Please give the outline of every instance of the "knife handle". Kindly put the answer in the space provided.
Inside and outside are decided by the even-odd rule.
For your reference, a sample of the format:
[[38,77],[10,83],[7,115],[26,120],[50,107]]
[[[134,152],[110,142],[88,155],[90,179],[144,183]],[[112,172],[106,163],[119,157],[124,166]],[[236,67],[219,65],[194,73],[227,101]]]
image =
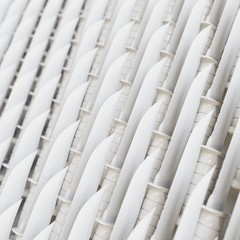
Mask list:
[[234,179],[232,185],[233,188],[238,190],[239,192],[240,188],[240,167],[239,165],[236,171],[236,175],[235,173]]
[[232,120],[231,125],[231,127],[235,129],[236,126],[240,116],[240,103],[239,103],[235,111],[235,113]]
[[202,146],[201,150],[194,173],[192,180],[187,193],[182,211],[185,207],[190,196],[195,188],[204,176],[215,166],[216,166],[215,171],[209,186],[208,191],[206,195],[206,200],[208,198],[212,191],[221,167],[223,160],[223,154],[220,152],[212,148],[206,146]]
[[205,84],[205,85],[202,96],[206,96],[207,92],[211,85],[213,81],[217,68],[218,64],[216,60],[209,56],[205,55],[201,57],[201,59],[200,64],[198,69],[198,73],[205,69],[205,68],[211,64],[212,64],[212,67],[210,72],[208,76],[208,78]]
[[[159,84],[158,85],[160,89],[161,85],[162,87],[165,80],[166,80],[170,70],[171,69],[173,60],[175,55],[173,55],[170,51],[166,50],[161,50],[160,53],[160,60],[161,60],[165,59],[166,63],[165,62],[165,66],[162,72],[159,80]],[[171,94],[172,96],[172,91]]]
[[92,240],[106,240],[110,239],[110,237],[113,227],[113,225],[111,224],[106,223],[101,221],[101,220],[98,219],[96,220],[97,224],[96,229],[94,234],[92,238]]
[[209,0],[206,5],[203,13],[203,17],[202,17],[204,20],[207,19],[207,18],[209,15],[211,11],[213,5],[213,1]]
[[115,118],[113,119],[114,123],[114,127],[113,131],[114,135],[109,151],[106,161],[106,166],[103,171],[100,183],[98,184],[102,186],[102,183],[106,177],[106,175],[111,164],[113,165],[117,165],[113,163],[115,162],[117,157],[116,156],[118,150],[126,129],[127,123],[119,118]]
[[137,224],[149,213],[155,208],[155,210],[154,214],[152,218],[152,221],[149,227],[145,240],[149,240],[155,230],[165,203],[166,199],[167,199],[168,189],[160,187],[154,184],[149,182],[145,197],[142,204],[141,209],[138,216],[137,223],[135,224]]
[[215,34],[216,28],[216,26],[211,23],[207,21],[203,21],[201,24],[201,31],[209,27],[210,27],[210,31],[208,35],[205,43],[205,47],[203,51],[204,55],[205,55],[205,54],[209,49],[210,48]]
[[213,114],[208,128],[206,134],[205,138],[203,142],[206,143],[207,138],[208,139],[212,132],[217,119],[217,118],[219,111],[219,103],[216,101],[208,97],[202,96],[199,108],[195,119],[194,126],[194,127],[199,123],[202,118],[214,109],[215,109],[214,113]]
[[224,223],[227,216],[227,214],[210,208],[203,206],[201,210],[201,211],[197,225],[195,229],[194,238],[192,239],[197,240],[202,240],[204,239],[213,240],[217,239],[220,235],[221,231],[223,228]]
[[60,236],[64,227],[64,224],[67,217],[68,211],[69,213],[70,205],[72,203],[63,202],[61,199],[62,203],[59,208],[59,210],[56,216],[55,222],[52,231],[52,235],[56,237],[57,239]]
[[[237,107],[231,123],[229,131],[232,135],[233,134],[238,121],[239,121],[240,113],[240,103]],[[238,166],[235,177],[234,178],[233,184],[232,184],[234,188],[239,189],[240,177],[240,166]]]
[[21,211],[19,214],[19,218],[18,220],[17,227],[19,230],[20,231],[24,232],[25,229],[29,218],[31,213],[34,206],[34,202],[36,194],[37,189],[37,185],[35,184],[31,184],[31,186],[30,190],[27,195],[25,201],[23,203]]
[[[153,181],[160,168],[165,155],[171,138],[170,136],[157,130],[153,130],[152,139],[151,139],[147,153],[147,157],[149,155],[157,149],[159,150],[159,153],[156,159],[156,161],[154,165],[153,170],[150,177],[150,182],[154,182]],[[156,102],[158,101],[162,101],[161,109],[160,110],[158,116],[158,118],[155,125],[155,129],[158,129],[160,125],[163,120],[172,96],[172,92],[164,88],[160,87],[157,88]]]
[[[236,126],[240,116],[240,104],[239,102],[235,110],[235,111],[230,127],[231,130],[230,131],[232,130],[232,134]],[[236,60],[232,70],[232,73],[228,81],[227,85],[229,88],[230,81],[231,83],[232,76],[234,72],[236,69],[236,67],[239,60],[240,62],[240,52],[236,58]]]
[[107,170],[106,175],[103,180],[102,183],[101,187],[107,186],[101,203],[100,206],[98,215],[101,217],[103,213],[106,209],[109,203],[111,198],[120,173],[121,169],[107,164],[107,166],[106,164]]
[[157,174],[162,164],[162,162],[166,153],[171,137],[163,133],[154,130],[153,132],[153,136],[148,149],[147,156],[154,152],[154,151],[158,149],[158,154],[155,162],[152,171],[149,181],[152,182]]
[[154,103],[157,102],[162,101],[161,107],[159,111],[159,115],[157,120],[156,122],[155,129],[159,129],[160,125],[164,119],[166,113],[173,94],[174,93],[170,91],[163,87],[157,87],[156,89],[157,91],[156,96],[154,102]]

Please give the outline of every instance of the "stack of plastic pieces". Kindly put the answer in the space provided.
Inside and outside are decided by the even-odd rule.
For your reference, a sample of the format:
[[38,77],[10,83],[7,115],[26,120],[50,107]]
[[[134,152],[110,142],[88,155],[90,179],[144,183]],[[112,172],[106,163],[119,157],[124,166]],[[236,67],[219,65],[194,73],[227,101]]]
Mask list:
[[0,0],[0,240],[188,240],[240,240],[240,119],[240,0]]

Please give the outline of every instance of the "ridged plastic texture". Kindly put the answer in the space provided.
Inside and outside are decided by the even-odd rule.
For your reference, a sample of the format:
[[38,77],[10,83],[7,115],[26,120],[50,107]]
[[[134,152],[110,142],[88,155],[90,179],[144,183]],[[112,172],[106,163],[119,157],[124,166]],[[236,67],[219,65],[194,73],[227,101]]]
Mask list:
[[238,152],[239,118],[240,114],[239,95],[240,0],[42,0],[1,0],[0,5],[0,206],[0,240],[35,240],[76,240],[137,240],[179,239],[214,240],[219,239],[232,240],[240,237],[239,224],[240,161]]

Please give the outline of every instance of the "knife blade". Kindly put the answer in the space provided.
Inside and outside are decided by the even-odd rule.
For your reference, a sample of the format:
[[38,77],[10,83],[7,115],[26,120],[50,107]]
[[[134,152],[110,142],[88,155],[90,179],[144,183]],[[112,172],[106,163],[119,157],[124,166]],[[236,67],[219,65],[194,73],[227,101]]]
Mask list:
[[37,151],[35,151],[33,152],[23,159],[14,167],[9,171],[7,177],[6,175],[1,185],[0,206],[0,214],[21,198],[23,194],[28,176],[33,162],[36,155]]
[[[176,54],[173,61],[172,65],[166,80],[163,86],[167,89],[171,91],[173,91],[177,82],[180,73],[184,63],[185,63],[185,59],[189,52],[188,50],[190,45],[194,43],[193,42],[200,30],[201,20],[207,1],[205,0],[204,1],[200,0],[198,0],[194,6],[188,19],[185,27],[180,41],[178,45],[174,43],[175,38],[173,38],[173,45],[171,44],[169,48],[169,50],[174,52],[176,51]],[[176,46],[177,48],[177,52],[176,50]]]
[[158,60],[160,51],[165,48],[166,42],[166,38],[167,32],[169,28],[169,24],[165,24],[157,30],[155,31],[150,40],[147,46],[143,56],[137,72],[132,85],[130,94],[129,95],[124,110],[120,116],[121,120],[125,121],[127,122],[131,113],[133,107],[143,81],[146,75],[149,70]]
[[[32,211],[31,212],[30,216],[26,224],[27,225],[22,228],[24,228],[22,238],[26,240],[30,240],[34,238],[39,232],[49,225],[53,212],[61,185],[67,170],[67,167],[66,167],[53,176],[46,184],[43,188],[39,195]],[[20,231],[22,230],[21,226],[19,227]]]
[[35,237],[34,238],[33,240],[45,240],[49,239],[50,236],[54,226],[55,222],[55,221],[53,222],[48,226],[44,229]]
[[233,238],[239,237],[240,232],[239,231],[239,223],[240,219],[239,218],[240,200],[240,194],[238,194],[238,196],[234,206],[234,208],[231,215],[230,220],[223,239],[226,240],[231,239],[235,239]]
[[11,157],[8,164],[11,167],[15,166],[16,164],[29,154],[37,149],[39,142],[43,129],[44,126],[49,113],[49,109],[39,115],[29,123],[29,125],[24,129],[20,138],[15,148],[15,152],[14,153]]
[[203,69],[197,76],[194,80],[190,88],[184,103],[181,111],[179,117],[166,153],[160,170],[155,178],[154,183],[160,186],[164,187],[169,188],[171,184],[177,169],[180,160],[189,137],[194,124],[194,122],[204,88],[210,73],[213,66],[211,63],[210,65]]
[[15,203],[0,215],[0,223],[2,227],[0,229],[0,238],[4,240],[10,239],[9,238],[12,226],[18,210],[20,206],[22,199]]
[[102,141],[94,150],[89,159],[81,179],[79,183],[73,199],[64,222],[63,225],[59,240],[66,239],[69,234],[71,228],[78,213],[87,201],[97,190],[98,185],[102,175],[103,170],[107,157],[107,153],[112,142],[114,135],[113,134]]
[[98,112],[102,105],[107,99],[109,97],[117,91],[118,85],[121,78],[122,71],[124,68],[127,59],[129,54],[125,53],[114,61],[110,66],[107,72],[106,73],[100,88],[97,95],[95,102],[91,111],[91,114],[88,120],[87,125],[79,143],[78,148],[79,151],[83,151],[86,142]]
[[226,94],[218,117],[213,131],[211,136],[210,137],[207,142],[207,146],[208,146],[217,150],[221,151],[224,144],[224,142],[228,133],[229,128],[237,106],[240,100],[240,95],[235,92],[240,90],[240,83],[239,79],[240,69],[240,62],[239,60],[235,69]]
[[[59,113],[58,114],[55,126],[54,127],[51,135],[51,139],[55,139],[64,129],[72,123],[77,120],[79,112],[79,106],[81,106],[81,104],[85,95],[89,82],[85,82],[78,87],[70,93],[68,97],[63,104]],[[28,119],[32,116],[27,115]],[[33,114],[34,113],[30,114],[33,115]]]
[[156,159],[157,153],[158,155],[158,150],[156,150],[143,161],[137,169],[129,185],[120,209],[115,223],[110,238],[116,240],[126,239],[131,232],[134,227],[145,193],[151,172]]
[[123,162],[125,158],[133,137],[137,127],[140,120],[144,114],[151,106],[153,102],[156,91],[156,88],[159,81],[159,76],[163,69],[165,65],[166,61],[163,59],[157,63],[150,69],[145,78],[133,108],[129,119],[124,133],[118,148],[114,161],[112,161],[112,165],[115,166],[122,166]]
[[192,178],[199,155],[204,138],[211,119],[213,111],[211,111],[199,122],[193,130],[189,138],[185,149],[180,162],[176,173],[168,194],[168,196],[161,215],[155,232],[151,239],[151,240],[160,239],[158,238],[166,239],[170,239],[174,229],[179,214],[187,192],[190,183]]
[[200,32],[194,40],[191,46],[185,61],[179,77],[170,103],[164,119],[159,128],[160,131],[168,135],[172,135],[172,134],[183,104],[189,88],[197,72],[202,54],[205,47],[205,43],[211,29],[212,28],[208,27]]
[[[227,40],[233,24],[238,11],[240,1],[238,0],[228,0],[225,5],[220,19],[217,27],[211,46],[207,52],[207,56],[209,56],[214,59],[218,62],[220,59]],[[216,22],[216,16],[218,15],[217,8],[213,9],[210,14],[209,21],[211,18],[213,22]],[[217,1],[216,4],[218,4]]]
[[152,218],[154,214],[154,210],[156,209],[153,209],[150,213],[145,216],[143,220],[142,219],[139,223],[133,230],[129,236],[127,240],[137,240],[135,239],[141,240],[145,240],[146,235],[150,224],[151,224]]
[[208,21],[212,24],[216,26],[218,25],[218,22],[221,17],[222,12],[224,8],[226,1],[227,0],[215,0],[212,5],[210,12],[207,18]]
[[[145,157],[149,142],[151,138],[152,132],[157,116],[159,110],[162,103],[163,102],[159,101],[152,106],[144,115],[140,122],[136,131],[124,163],[121,171],[111,199],[109,204],[103,215],[102,221],[111,223],[115,222],[116,218],[122,202],[129,183],[133,175],[137,168],[144,159]],[[138,149],[138,151],[135,150]]]
[[[87,162],[92,152],[100,142],[108,136],[111,127],[112,121],[114,117],[115,111],[116,106],[121,95],[122,91],[121,90],[109,97],[104,103],[99,111],[94,123],[83,152],[82,152],[79,163],[77,166],[76,171],[79,174],[75,174],[72,181],[71,185],[66,194],[66,198],[72,199],[73,196],[81,178]],[[98,132],[97,136],[96,132]]]
[[223,53],[213,82],[212,85],[208,91],[207,96],[219,102],[220,102],[226,86],[226,84],[231,73],[240,45],[240,36],[239,32],[240,20],[240,11],[238,11],[238,13],[236,17],[225,47]]
[[240,160],[239,156],[240,156],[239,140],[240,136],[240,121],[238,121],[237,125],[234,132],[229,146],[218,177],[216,184],[213,191],[208,200],[207,205],[209,207],[220,211],[223,210],[223,207],[228,195],[237,167],[239,166]]
[[[180,42],[184,41],[182,40],[181,39],[181,35],[184,39],[183,35],[188,31],[186,27],[186,23],[189,21],[192,21],[194,15],[196,17],[194,13],[196,13],[195,7],[193,6],[197,5],[199,6],[200,2],[196,3],[196,1],[192,0],[189,0],[185,1],[176,1],[174,5],[174,8],[172,14],[169,20],[177,24],[176,25],[172,34],[172,36],[168,46],[167,49],[170,53],[175,54],[178,46]],[[182,8],[179,8],[180,4],[182,5]],[[179,9],[182,10],[178,14]],[[191,38],[187,40],[191,41]],[[201,7],[200,10],[202,10]],[[181,45],[183,44],[182,42]]]
[[74,240],[80,236],[82,240],[87,240],[90,238],[95,219],[97,214],[98,208],[101,202],[103,195],[105,191],[105,188],[102,188],[89,199],[85,204],[78,214],[78,215],[74,223],[69,236],[67,239],[70,240]]
[[[176,55],[172,64],[172,71],[170,70],[168,77],[164,84],[166,85],[165,87],[169,90],[173,90],[176,83],[176,79],[180,72],[182,65],[187,54],[187,50],[189,46],[198,32],[200,28],[200,22],[201,14],[204,9],[206,2],[206,0],[202,1],[198,1],[195,5],[191,12],[190,16],[187,20],[186,14],[187,16],[190,12],[188,8],[189,4],[190,3],[186,2],[182,16],[180,13],[181,20],[174,30],[175,34],[173,32],[173,38],[171,38],[170,42],[170,47],[169,51],[175,53],[177,46],[179,46]],[[128,120],[139,90],[143,81],[139,78],[136,79],[137,75],[136,75],[132,86],[132,90],[127,101],[121,117],[124,121]],[[179,44],[178,45],[179,39],[179,35],[178,33],[182,31],[185,25],[186,21],[188,21],[183,34]],[[173,45],[171,45],[171,42],[173,42]],[[164,48],[160,48],[161,51]],[[138,69],[141,67],[139,65]]]
[[100,62],[98,68],[102,70],[99,74],[98,80],[94,90],[93,91],[91,95],[92,95],[89,104],[89,109],[92,109],[93,106],[96,98],[104,77],[110,65],[119,57],[124,53],[126,52],[126,46],[128,39],[130,33],[133,26],[134,22],[130,22],[123,26],[116,34],[113,40],[110,45],[106,56],[104,60]]
[[141,28],[138,35],[139,35],[138,39],[136,41],[135,45],[138,46],[134,62],[132,67],[131,70],[129,78],[130,81],[134,81],[134,79],[139,68],[139,66],[147,46],[150,40],[154,33],[158,29],[163,26],[164,22],[163,23],[165,13],[167,9],[169,1],[167,0],[158,0],[156,4],[155,4],[153,8],[148,19],[145,13],[143,19],[144,23],[147,22],[145,27],[143,27],[141,22]]
[[201,180],[198,184],[193,192],[190,197],[182,215],[175,234],[173,240],[192,239],[194,238],[194,231],[197,225],[197,223],[206,194],[215,169],[215,167],[213,167]]

